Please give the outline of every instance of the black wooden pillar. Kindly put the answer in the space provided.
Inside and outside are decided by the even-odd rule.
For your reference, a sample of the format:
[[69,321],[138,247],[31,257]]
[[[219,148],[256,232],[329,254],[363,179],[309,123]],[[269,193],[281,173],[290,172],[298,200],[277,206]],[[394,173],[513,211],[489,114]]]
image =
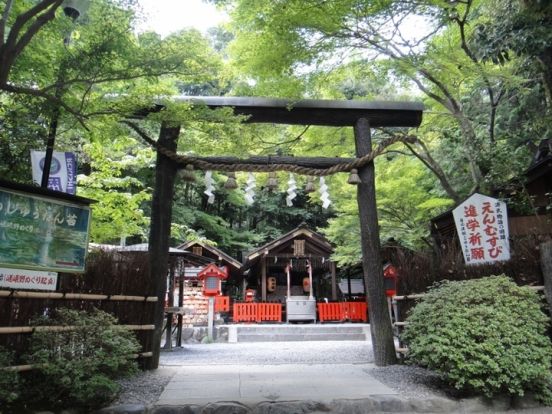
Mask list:
[[[392,327],[387,305],[384,286],[383,270],[380,251],[379,228],[376,205],[375,180],[375,172],[374,163],[372,162],[358,170],[362,183],[358,184],[357,195],[361,235],[363,271],[366,289],[372,341],[376,366],[383,366],[396,364],[396,353],[394,345]],[[367,119],[361,118],[355,123],[354,130],[357,156],[361,157],[371,152],[371,140],[370,125]]]
[[[149,240],[149,265],[150,283],[158,299],[155,305],[154,322],[155,328],[153,332],[152,349],[153,357],[144,364],[147,369],[157,369],[159,364],[160,347],[164,314],[164,302],[167,285],[170,228],[172,219],[172,203],[174,192],[174,185],[177,168],[176,164],[158,151],[157,155],[155,184],[152,202],[151,222]],[[176,153],[177,142],[181,126],[163,122],[161,126],[159,144]]]

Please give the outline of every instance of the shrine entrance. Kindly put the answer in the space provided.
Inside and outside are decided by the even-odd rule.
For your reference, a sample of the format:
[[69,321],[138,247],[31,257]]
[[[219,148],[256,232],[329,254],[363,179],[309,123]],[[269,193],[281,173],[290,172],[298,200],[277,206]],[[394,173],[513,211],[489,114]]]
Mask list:
[[[206,171],[247,172],[266,172],[285,171],[322,178],[340,172],[351,172],[350,183],[357,185],[357,198],[359,210],[363,271],[369,305],[369,316],[375,362],[379,367],[396,363],[396,357],[391,322],[387,308],[382,267],[376,203],[373,159],[384,151],[386,147],[399,141],[413,142],[409,137],[384,140],[373,150],[370,127],[418,127],[422,119],[423,107],[422,103],[402,102],[382,102],[307,100],[294,101],[281,99],[233,97],[176,97],[177,101],[212,109],[232,108],[235,115],[247,115],[245,122],[353,127],[354,131],[357,158],[262,157],[253,157],[245,159],[233,157],[194,157],[178,155],[176,151],[181,125],[167,122],[162,123],[158,141],[153,140],[133,120],[122,121],[157,150],[156,181],[152,202],[151,226],[149,239],[150,277],[159,298],[155,312],[155,328],[153,332],[153,356],[146,368],[154,369],[158,367],[163,317],[163,300],[166,290],[166,284],[170,228],[172,215],[172,204],[165,201],[173,199],[176,173],[180,169],[198,169]],[[149,111],[163,109],[159,106]]]

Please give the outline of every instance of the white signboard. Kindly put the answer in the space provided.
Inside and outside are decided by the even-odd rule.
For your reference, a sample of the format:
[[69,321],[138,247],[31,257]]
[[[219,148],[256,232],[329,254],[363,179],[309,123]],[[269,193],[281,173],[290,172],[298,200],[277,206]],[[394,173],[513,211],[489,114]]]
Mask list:
[[21,269],[0,268],[0,288],[18,289],[47,290],[56,291],[58,273],[54,272],[37,271]]
[[[52,190],[63,192],[75,195],[76,193],[77,162],[75,154],[70,152],[61,152],[53,151],[51,166],[47,187]],[[31,157],[33,181],[39,185],[41,185],[46,152],[31,150]]]
[[453,210],[453,214],[464,258],[467,264],[482,264],[510,260],[510,254],[508,222],[506,203],[494,198],[475,193]]

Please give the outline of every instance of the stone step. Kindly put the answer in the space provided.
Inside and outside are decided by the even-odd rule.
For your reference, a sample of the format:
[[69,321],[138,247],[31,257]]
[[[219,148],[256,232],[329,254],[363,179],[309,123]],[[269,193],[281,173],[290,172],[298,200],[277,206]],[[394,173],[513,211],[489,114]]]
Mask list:
[[332,334],[336,333],[347,334],[361,334],[365,332],[362,326],[354,327],[356,326],[333,326],[319,325],[311,326],[305,325],[263,326],[256,326],[247,327],[239,326],[237,329],[238,335],[247,334],[265,334],[269,335],[282,334]]
[[364,333],[312,333],[306,334],[289,333],[285,334],[238,334],[238,342],[275,342],[298,341],[365,341],[366,337]]

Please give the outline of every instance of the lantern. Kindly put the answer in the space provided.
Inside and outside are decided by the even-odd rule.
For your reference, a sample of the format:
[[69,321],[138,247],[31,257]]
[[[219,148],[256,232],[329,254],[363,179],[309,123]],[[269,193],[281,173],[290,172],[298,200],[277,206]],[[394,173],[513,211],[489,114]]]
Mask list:
[[198,278],[203,281],[203,294],[206,296],[216,296],[220,294],[221,290],[221,281],[227,279],[228,275],[228,271],[226,267],[219,267],[211,263],[201,271],[198,274]]
[[66,0],[62,3],[62,7],[64,11],[65,15],[75,20],[87,11],[90,5],[90,0]]
[[254,289],[247,289],[245,293],[245,302],[252,302],[256,299],[255,298],[256,293]]
[[303,287],[303,291],[306,293],[310,293],[311,291],[310,281],[309,277],[304,277],[302,283]]
[[384,271],[383,273],[384,277],[384,283],[386,294],[386,296],[391,297],[396,295],[397,287],[397,283],[398,273],[395,267],[389,262],[385,262],[383,267]]
[[273,293],[276,289],[276,286],[277,282],[276,277],[272,276],[271,276],[267,278],[267,290],[269,293]]

